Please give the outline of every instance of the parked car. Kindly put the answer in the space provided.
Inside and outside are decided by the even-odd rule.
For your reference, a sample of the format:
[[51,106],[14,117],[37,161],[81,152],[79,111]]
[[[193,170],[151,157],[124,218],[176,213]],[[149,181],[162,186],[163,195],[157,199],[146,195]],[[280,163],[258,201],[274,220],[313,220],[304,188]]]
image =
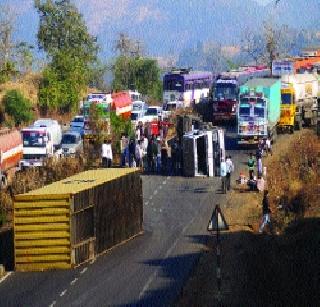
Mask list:
[[84,134],[84,131],[85,121],[84,116],[75,116],[71,122],[70,123],[70,131],[79,132],[82,138]]
[[62,152],[64,156],[73,156],[77,155],[81,153],[83,149],[83,144],[82,139],[80,133],[73,131],[68,131],[63,135],[61,143]]

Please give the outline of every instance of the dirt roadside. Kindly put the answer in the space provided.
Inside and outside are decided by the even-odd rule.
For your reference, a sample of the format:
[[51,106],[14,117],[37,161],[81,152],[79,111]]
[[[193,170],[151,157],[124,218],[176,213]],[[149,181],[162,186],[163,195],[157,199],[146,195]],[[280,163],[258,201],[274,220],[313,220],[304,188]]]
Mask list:
[[[281,193],[279,180],[277,184],[276,172],[269,172],[269,176],[273,176],[268,181],[273,193],[271,204],[278,233],[274,236],[267,234],[258,234],[258,228],[262,213],[261,207],[262,193],[244,192],[235,185],[233,191],[227,195],[226,204],[222,209],[231,230],[222,234],[222,263],[221,267],[222,287],[222,306],[317,306],[320,301],[319,282],[320,261],[317,255],[320,249],[320,214],[307,212],[304,219],[291,222],[290,226],[284,228],[284,215],[276,208],[275,193]],[[185,286],[176,306],[218,306],[217,293],[215,243],[215,236],[211,236],[198,263]],[[281,136],[281,141],[274,146],[274,153],[272,157],[264,158],[263,162],[268,168],[277,166],[284,155],[297,141],[309,135],[311,131],[304,130],[293,135]]]

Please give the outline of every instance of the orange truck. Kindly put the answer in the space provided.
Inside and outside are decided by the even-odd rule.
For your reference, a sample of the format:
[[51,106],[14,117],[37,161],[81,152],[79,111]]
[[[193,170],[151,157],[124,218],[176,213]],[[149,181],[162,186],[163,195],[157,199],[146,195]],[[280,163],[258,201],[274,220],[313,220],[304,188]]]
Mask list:
[[16,168],[19,164],[19,162],[22,158],[23,154],[23,144],[21,135],[20,131],[16,130],[5,129],[1,129],[0,132],[0,178],[1,176],[0,188],[4,188],[10,181],[16,170]]

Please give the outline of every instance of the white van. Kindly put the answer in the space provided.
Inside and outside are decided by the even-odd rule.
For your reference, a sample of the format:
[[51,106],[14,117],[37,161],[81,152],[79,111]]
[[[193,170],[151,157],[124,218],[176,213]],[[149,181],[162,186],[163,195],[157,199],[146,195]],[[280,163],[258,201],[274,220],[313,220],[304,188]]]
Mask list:
[[159,118],[159,116],[162,120],[162,108],[158,106],[151,106],[149,107],[148,107],[147,111],[144,116],[144,122],[149,122],[160,119]]

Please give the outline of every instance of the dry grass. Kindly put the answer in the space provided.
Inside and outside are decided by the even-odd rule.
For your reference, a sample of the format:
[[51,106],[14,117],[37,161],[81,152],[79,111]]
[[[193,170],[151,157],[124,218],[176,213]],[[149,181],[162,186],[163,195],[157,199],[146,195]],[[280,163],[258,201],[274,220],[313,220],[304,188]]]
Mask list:
[[[297,136],[282,144],[277,145],[277,152],[270,158],[268,158],[266,163],[268,171],[268,186],[270,194],[271,206],[275,209],[281,201],[283,206],[289,206],[293,218],[308,215],[312,212],[313,217],[318,208],[318,199],[320,195],[320,139],[311,131],[305,130]],[[282,228],[291,219],[284,215],[282,210],[273,214],[277,222]]]
[[53,182],[61,180],[85,170],[85,165],[82,158],[63,158],[59,160],[55,160],[51,159],[47,161],[45,166],[37,168],[30,168],[23,171],[17,172],[14,179],[11,187],[6,191],[0,192],[0,211],[4,217],[4,226],[10,226],[12,221],[12,197],[13,195],[25,193],[42,187]]
[[35,105],[37,104],[38,96],[38,89],[41,77],[41,75],[37,73],[30,73],[21,78],[14,82],[10,81],[0,85],[0,101],[1,101],[6,92],[6,91],[15,89],[18,90]]

